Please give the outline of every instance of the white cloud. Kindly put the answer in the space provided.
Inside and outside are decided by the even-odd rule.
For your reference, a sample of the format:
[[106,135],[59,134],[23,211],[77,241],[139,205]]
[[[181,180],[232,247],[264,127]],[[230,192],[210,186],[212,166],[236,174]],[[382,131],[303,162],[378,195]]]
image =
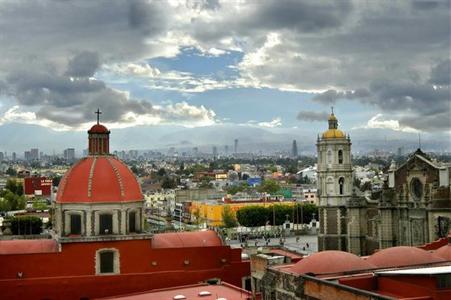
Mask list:
[[7,110],[0,118],[0,125],[8,123],[18,123],[39,125],[45,127],[51,128],[57,131],[65,131],[71,129],[70,127],[48,120],[44,119],[37,119],[35,112],[27,111],[21,111],[20,106],[16,105]]
[[268,122],[260,122],[256,124],[261,127],[270,128],[281,127],[282,125],[281,119],[282,118],[278,117]]
[[[213,110],[200,106],[200,107],[191,105],[186,102],[171,104],[160,106],[154,106],[154,111],[151,113],[140,114],[130,111],[124,113],[118,121],[114,122],[104,122],[110,129],[119,128],[125,128],[144,125],[178,125],[188,127],[197,127],[213,125],[217,123],[216,114]],[[0,116],[0,125],[11,123],[17,123],[37,125],[49,128],[56,131],[67,131],[74,130],[83,131],[92,126],[93,122],[85,122],[72,127],[43,118],[38,118],[35,112],[29,111],[23,111],[21,107],[17,105],[10,108]]]
[[352,129],[356,129],[360,128],[375,129],[388,129],[396,131],[415,133],[419,131],[415,129],[410,127],[405,126],[401,126],[398,120],[384,120],[383,118],[383,114],[379,113],[372,117],[367,123],[367,124],[361,127],[356,127]]

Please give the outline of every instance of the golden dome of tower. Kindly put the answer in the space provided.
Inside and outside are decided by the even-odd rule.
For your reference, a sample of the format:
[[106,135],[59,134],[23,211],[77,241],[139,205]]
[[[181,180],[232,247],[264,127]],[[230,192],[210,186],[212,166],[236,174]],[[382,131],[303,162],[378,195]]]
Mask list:
[[329,139],[344,138],[346,137],[343,131],[339,130],[338,127],[338,120],[334,114],[332,109],[332,111],[328,119],[329,127],[329,129],[322,134],[322,138],[325,139]]

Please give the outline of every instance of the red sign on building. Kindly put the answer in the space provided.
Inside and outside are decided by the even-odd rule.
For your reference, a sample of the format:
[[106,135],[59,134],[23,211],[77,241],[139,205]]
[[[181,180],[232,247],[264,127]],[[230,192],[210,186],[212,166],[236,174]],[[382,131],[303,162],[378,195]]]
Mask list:
[[24,191],[25,195],[32,196],[30,195],[45,196],[49,196],[51,195],[52,185],[52,179],[49,179],[45,177],[26,177],[28,178],[24,178]]

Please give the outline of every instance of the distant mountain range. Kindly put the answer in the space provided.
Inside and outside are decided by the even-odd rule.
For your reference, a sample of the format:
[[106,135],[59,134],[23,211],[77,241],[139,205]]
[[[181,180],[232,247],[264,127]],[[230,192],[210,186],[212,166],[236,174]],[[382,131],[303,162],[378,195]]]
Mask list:
[[[310,132],[306,129],[280,128],[262,128],[253,126],[235,125],[218,125],[205,127],[189,128],[170,126],[163,126],[151,127],[147,126],[122,129],[113,129],[111,135],[111,150],[153,150],[157,149],[164,151],[171,147],[178,149],[191,149],[196,146],[201,151],[210,153],[212,146],[217,146],[220,153],[224,151],[224,146],[229,145],[229,154],[233,151],[234,140],[238,139],[238,152],[246,152],[265,153],[279,151],[290,152],[292,140],[296,138],[299,151],[306,153],[313,153],[317,151],[315,146],[317,135]],[[41,126],[18,124],[5,124],[0,127],[0,151],[17,152],[19,156],[23,155],[23,151],[33,148],[38,148],[47,154],[60,153],[66,148],[75,148],[79,156],[82,150],[87,148],[87,133],[78,131],[68,132],[55,131]],[[396,151],[398,147],[403,147],[405,152],[413,151],[419,144],[418,134],[408,133],[379,129],[357,129],[349,131],[353,145],[353,152],[367,152],[375,149],[391,151]],[[450,134],[424,134],[421,138],[422,148],[426,151],[451,151],[451,145]]]

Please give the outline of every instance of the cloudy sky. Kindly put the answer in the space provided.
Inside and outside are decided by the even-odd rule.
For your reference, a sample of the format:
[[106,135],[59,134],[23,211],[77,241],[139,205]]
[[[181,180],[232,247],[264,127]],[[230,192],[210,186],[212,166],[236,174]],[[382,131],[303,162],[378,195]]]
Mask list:
[[238,125],[243,127],[299,131],[313,135],[325,128],[325,120],[332,104],[344,130],[375,129],[386,131],[386,135],[408,133],[450,137],[450,1],[302,1],[298,0],[226,1],[217,0],[191,1],[40,1],[0,0],[0,128],[8,125],[8,135],[27,124],[31,135],[38,126],[69,133],[85,131],[95,119],[94,111],[99,107],[103,111],[102,120],[112,129],[127,131],[137,127],[155,131],[176,126],[193,128]]

